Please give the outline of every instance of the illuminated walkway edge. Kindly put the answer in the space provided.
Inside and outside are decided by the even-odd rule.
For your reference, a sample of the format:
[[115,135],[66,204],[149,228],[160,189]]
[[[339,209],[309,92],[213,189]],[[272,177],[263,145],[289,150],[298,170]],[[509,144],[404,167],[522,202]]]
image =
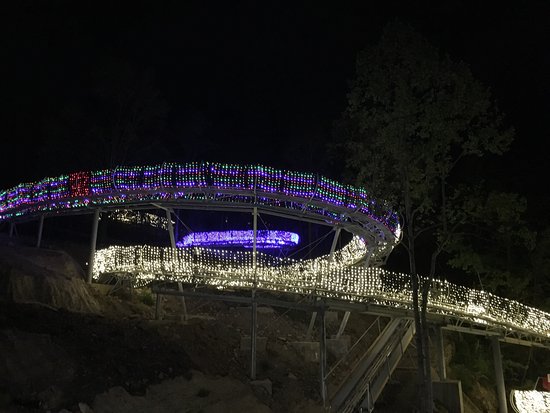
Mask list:
[[[251,252],[247,251],[236,254],[225,251],[195,248],[185,250],[150,246],[114,246],[97,251],[93,271],[94,277],[108,273],[131,278],[142,283],[158,280],[179,282],[222,289],[254,289],[254,279],[259,290],[305,295],[310,295],[354,303],[365,303],[403,310],[412,310],[412,297],[409,275],[387,271],[383,269],[350,266],[344,258],[332,261],[326,256],[312,260],[296,261],[264,257],[265,261],[259,255],[258,266],[254,269]],[[507,332],[516,333],[528,340],[532,340],[550,347],[550,314],[529,306],[487,292],[459,286],[446,281],[432,280],[427,310],[430,314],[442,316],[457,322]]]

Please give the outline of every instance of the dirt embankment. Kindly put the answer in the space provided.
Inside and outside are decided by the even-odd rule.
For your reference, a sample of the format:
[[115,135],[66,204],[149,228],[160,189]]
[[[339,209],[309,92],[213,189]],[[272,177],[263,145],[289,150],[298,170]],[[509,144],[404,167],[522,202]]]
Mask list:
[[[319,411],[316,400],[316,366],[303,364],[297,355],[283,352],[284,341],[269,347],[258,355],[258,381],[252,384],[248,379],[248,353],[240,351],[241,337],[246,334],[242,309],[220,303],[188,302],[195,317],[184,324],[176,320],[155,321],[151,294],[146,290],[129,292],[123,289],[112,295],[105,295],[83,282],[83,271],[66,253],[22,247],[0,246],[0,411],[11,412],[184,412],[264,412]],[[289,322],[272,331],[287,340],[299,326],[289,327]],[[163,305],[165,312],[178,311],[178,299],[166,296]],[[260,323],[267,327],[270,320],[281,319],[271,311],[260,315]],[[303,381],[297,380],[311,369],[312,375]]]

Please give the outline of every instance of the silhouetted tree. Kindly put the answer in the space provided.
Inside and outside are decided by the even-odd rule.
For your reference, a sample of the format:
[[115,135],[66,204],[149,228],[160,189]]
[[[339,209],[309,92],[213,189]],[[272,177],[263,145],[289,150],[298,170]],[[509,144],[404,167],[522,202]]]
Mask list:
[[355,178],[356,183],[370,188],[373,194],[391,201],[399,212],[403,226],[403,245],[408,252],[413,300],[422,412],[433,412],[426,312],[429,284],[420,282],[417,269],[417,239],[424,234],[430,233],[432,241],[429,276],[434,276],[438,258],[460,225],[464,224],[465,214],[454,215],[457,210],[451,206],[463,195],[454,184],[456,167],[466,157],[480,157],[487,153],[500,154],[507,149],[513,137],[513,130],[504,128],[501,116],[492,101],[488,89],[476,80],[466,64],[453,62],[448,56],[443,55],[410,26],[395,21],[387,25],[378,43],[358,54],[356,75],[348,97],[348,107],[337,127],[340,140],[338,146],[343,152],[348,173]]

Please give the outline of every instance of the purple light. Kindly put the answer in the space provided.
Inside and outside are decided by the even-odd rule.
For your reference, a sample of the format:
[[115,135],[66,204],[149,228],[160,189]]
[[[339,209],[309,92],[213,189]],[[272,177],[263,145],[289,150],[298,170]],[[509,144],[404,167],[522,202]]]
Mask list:
[[[253,230],[234,230],[232,231],[221,231],[197,232],[191,233],[182,238],[176,245],[180,248],[201,246],[216,247],[236,247],[253,248]],[[296,246],[299,242],[299,235],[295,233],[284,231],[257,230],[256,245],[257,249],[278,249]]]
[[[37,182],[18,185],[12,188],[0,191],[0,221],[9,220],[19,216],[31,215],[40,212],[53,212],[69,208],[74,209],[83,208],[89,205],[95,207],[117,207],[130,202],[141,203],[166,199],[200,201],[220,200],[226,202],[254,203],[288,209],[298,209],[312,214],[329,216],[331,220],[348,222],[349,215],[355,216],[363,226],[365,221],[362,215],[385,226],[394,236],[399,229],[398,215],[384,202],[376,202],[366,190],[345,185],[316,174],[282,170],[260,165],[245,165],[199,162],[185,164],[169,163],[147,166],[120,166],[116,168],[97,171],[73,173],[52,178],[46,178]],[[92,198],[85,203],[82,198]]]

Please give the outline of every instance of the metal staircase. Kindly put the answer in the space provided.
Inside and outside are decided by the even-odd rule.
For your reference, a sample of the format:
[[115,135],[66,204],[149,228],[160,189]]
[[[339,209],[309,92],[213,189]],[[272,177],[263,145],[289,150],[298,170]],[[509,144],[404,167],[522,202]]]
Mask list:
[[332,399],[330,405],[330,412],[349,413],[358,411],[373,412],[375,403],[411,341],[415,331],[413,320],[401,318],[394,318],[387,325],[375,341],[347,377]]

